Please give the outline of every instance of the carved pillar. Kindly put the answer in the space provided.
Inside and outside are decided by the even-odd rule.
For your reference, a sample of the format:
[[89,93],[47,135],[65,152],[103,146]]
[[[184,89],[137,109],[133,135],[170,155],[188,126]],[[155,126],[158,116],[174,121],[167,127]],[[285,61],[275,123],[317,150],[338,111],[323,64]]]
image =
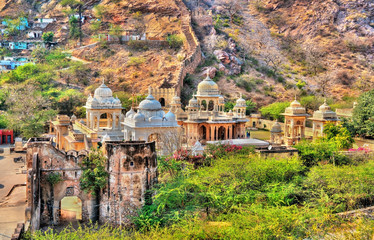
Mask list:
[[116,115],[114,112],[112,115],[112,129],[113,131],[116,127]]

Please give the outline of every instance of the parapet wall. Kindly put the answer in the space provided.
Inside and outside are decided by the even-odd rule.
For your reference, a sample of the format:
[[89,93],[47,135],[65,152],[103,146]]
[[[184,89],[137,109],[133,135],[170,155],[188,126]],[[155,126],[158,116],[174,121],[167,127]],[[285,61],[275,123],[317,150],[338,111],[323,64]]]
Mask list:
[[187,74],[187,73],[192,74],[195,70],[202,60],[202,56],[201,47],[198,39],[192,27],[191,22],[191,14],[190,12],[182,0],[175,0],[181,12],[181,16],[182,32],[186,39],[187,47],[188,51],[188,55],[181,65],[181,68],[177,77],[176,85],[175,86],[176,90],[180,96],[180,92],[183,87],[183,81]]

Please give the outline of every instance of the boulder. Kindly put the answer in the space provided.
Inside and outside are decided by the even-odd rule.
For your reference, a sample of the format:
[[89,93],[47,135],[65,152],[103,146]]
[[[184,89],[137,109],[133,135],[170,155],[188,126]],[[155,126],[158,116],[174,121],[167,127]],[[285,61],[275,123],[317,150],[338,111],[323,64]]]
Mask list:
[[230,62],[230,57],[228,53],[222,50],[216,50],[215,49],[214,54],[217,58],[218,59],[222,62],[221,63],[225,64],[229,64]]
[[203,71],[203,76],[205,76],[209,75],[209,76],[212,80],[215,76],[217,71],[218,70],[214,67],[209,66],[211,67],[206,67],[202,69]]

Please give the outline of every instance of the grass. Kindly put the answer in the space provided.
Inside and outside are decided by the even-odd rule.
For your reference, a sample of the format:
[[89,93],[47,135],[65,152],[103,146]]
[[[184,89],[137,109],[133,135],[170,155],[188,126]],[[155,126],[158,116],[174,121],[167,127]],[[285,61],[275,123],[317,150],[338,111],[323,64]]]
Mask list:
[[[37,233],[33,239],[93,239],[89,237],[100,239],[259,239],[320,239],[328,235],[333,236],[343,236],[343,239],[372,239],[373,233],[374,221],[362,217],[342,219],[333,213],[359,208],[370,204],[374,197],[374,162],[370,161],[364,162],[358,165],[334,166],[330,164],[317,165],[308,169],[297,158],[279,159],[263,159],[254,154],[246,152],[241,152],[213,160],[211,165],[195,169],[188,167],[181,168],[178,174],[159,184],[155,192],[152,205],[144,207],[135,221],[138,228],[130,230],[114,228],[107,226],[99,228],[91,227],[74,230],[66,230],[62,233],[57,235]],[[165,176],[166,172],[160,167],[160,174]]]

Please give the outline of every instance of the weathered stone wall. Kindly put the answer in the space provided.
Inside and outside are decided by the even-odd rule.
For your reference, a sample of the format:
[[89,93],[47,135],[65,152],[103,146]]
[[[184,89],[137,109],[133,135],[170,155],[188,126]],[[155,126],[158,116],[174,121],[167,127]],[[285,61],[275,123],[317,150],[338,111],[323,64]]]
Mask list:
[[190,12],[182,0],[176,0],[176,2],[181,11],[182,32],[186,39],[187,47],[189,53],[187,58],[182,62],[180,71],[177,77],[176,86],[176,90],[180,96],[180,92],[183,87],[183,81],[187,74],[187,73],[192,74],[195,70],[202,60],[202,54],[200,44],[198,39],[192,27],[191,22],[191,14]]
[[148,190],[152,188],[157,181],[157,158],[155,150],[155,142],[148,143],[140,141],[135,142],[129,142],[121,143],[109,142],[104,145],[108,155],[108,166],[109,178],[107,191],[102,196],[100,208],[100,222],[108,222],[117,225],[130,223],[130,217],[135,215],[138,209],[142,207],[150,198]]
[[[80,166],[81,162],[87,155],[86,151],[79,152],[73,151],[66,153],[56,149],[48,139],[37,139],[28,141],[26,159],[28,168],[27,191],[28,208],[26,212],[30,212],[31,223],[33,230],[37,229],[41,226],[53,224],[59,224],[61,220],[60,210],[61,200],[66,196],[77,196],[82,202],[82,221],[88,221],[92,215],[92,206],[91,195],[84,192],[80,189],[79,183],[79,179],[82,173]],[[47,180],[50,173],[59,173],[63,180],[52,186]]]
[[[155,148],[155,142],[147,143],[143,141],[127,142],[106,142],[104,146],[104,152],[107,156],[108,184],[104,189],[97,202],[95,197],[81,190],[80,185],[80,178],[82,173],[81,164],[88,154],[85,150],[78,152],[73,150],[66,153],[55,148],[50,139],[32,139],[28,142],[26,159],[28,168],[27,193],[28,207],[26,211],[33,230],[36,230],[43,226],[54,224],[58,225],[65,221],[78,220],[87,222],[98,217],[101,222],[107,222],[119,225],[129,223],[132,215],[150,199],[147,191],[157,182],[157,158]],[[70,205],[62,210],[62,200],[73,199],[77,201],[72,207],[79,207],[78,212],[69,209]],[[53,185],[47,180],[50,173],[59,173],[63,180]],[[98,203],[100,215],[96,216],[96,204]]]

